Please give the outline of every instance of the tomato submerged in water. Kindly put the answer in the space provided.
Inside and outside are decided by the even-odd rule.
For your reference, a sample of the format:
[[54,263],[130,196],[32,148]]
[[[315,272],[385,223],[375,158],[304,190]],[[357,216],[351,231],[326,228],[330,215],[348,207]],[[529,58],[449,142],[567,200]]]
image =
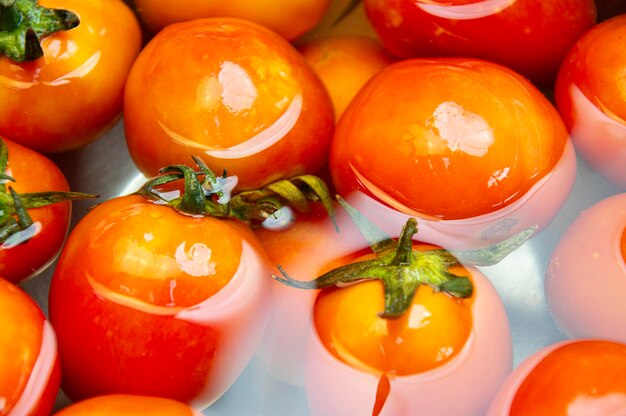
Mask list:
[[72,405],[55,414],[55,416],[141,416],[145,415],[158,416],[199,416],[198,412],[186,405],[170,399],[144,396],[120,395],[109,395],[107,396],[101,396],[79,402]]
[[[61,31],[41,37],[42,57],[30,61],[18,62],[6,57],[0,57],[0,134],[30,148],[43,152],[59,152],[81,147],[94,140],[109,129],[117,120],[122,113],[123,90],[127,74],[141,46],[141,35],[138,23],[131,10],[120,0],[41,0],[40,5],[50,8],[71,10],[79,20],[78,26],[66,31]],[[27,18],[23,16],[19,19],[26,25]]]

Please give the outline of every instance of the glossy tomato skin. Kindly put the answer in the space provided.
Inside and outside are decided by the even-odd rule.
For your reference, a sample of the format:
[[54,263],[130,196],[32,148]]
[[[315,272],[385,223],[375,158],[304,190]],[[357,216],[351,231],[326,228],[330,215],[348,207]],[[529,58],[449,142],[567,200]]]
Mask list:
[[487,415],[492,416],[520,416],[529,414],[543,416],[560,414],[581,415],[619,415],[626,406],[626,384],[623,377],[623,372],[626,368],[626,345],[610,341],[591,339],[577,339],[564,341],[545,347],[528,358],[510,374],[495,397]]
[[626,45],[624,41],[626,34],[626,16],[622,15],[606,21],[598,25],[584,35],[571,50],[563,63],[558,76],[555,91],[556,104],[570,132],[578,153],[600,174],[621,188],[626,190],[626,111],[626,101],[624,97],[626,82],[622,75],[626,69]]
[[482,60],[459,58],[408,59],[391,65],[381,71],[360,91],[339,121],[331,150],[330,167],[334,185],[342,196],[390,233],[397,232],[408,216],[418,217],[420,224],[420,239],[448,248],[483,246],[536,225],[543,228],[558,211],[567,196],[575,178],[575,156],[565,126],[551,103],[524,78],[502,66]]
[[111,200],[95,208],[74,229],[62,254],[52,280],[49,302],[50,316],[57,330],[64,375],[63,390],[74,400],[112,393],[147,395],[172,398],[201,409],[211,404],[231,385],[250,359],[261,337],[268,314],[270,271],[266,256],[251,231],[241,223],[210,218],[197,218],[185,216],[166,206],[152,204],[135,195]]
[[0,415],[21,415],[46,416],[50,414],[60,385],[60,368],[57,354],[55,333],[36,303],[17,287],[0,277],[0,349],[0,396],[3,400],[0,409]]
[[94,140],[109,129],[121,115],[124,83],[129,70],[141,46],[141,33],[136,19],[129,8],[120,0],[83,1],[79,0],[42,0],[39,4],[52,8],[69,9],[77,14],[81,22],[78,27],[66,32],[58,32],[43,39],[42,46],[45,56],[33,62],[18,64],[4,57],[0,58],[0,102],[3,110],[0,114],[0,134],[28,147],[43,152],[60,152],[81,147]]
[[[431,288],[423,286],[418,289],[411,308],[400,319],[387,321],[377,315],[383,308],[383,292],[381,281],[367,281],[342,288],[324,289],[315,300],[313,316],[315,329],[308,339],[305,364],[305,388],[311,416],[371,414],[381,376],[386,373],[390,382],[390,391],[380,416],[401,416],[413,414],[483,416],[490,400],[510,371],[512,363],[512,348],[508,320],[501,300],[485,276],[473,268],[453,267],[449,271],[456,275],[469,276],[474,286],[474,293],[470,299],[453,299],[442,293],[434,293]],[[431,360],[429,352],[438,350],[442,359]],[[456,400],[446,400],[443,392],[454,392]],[[425,245],[416,244],[415,249],[433,248]],[[425,362],[430,369],[423,368]]]
[[[70,220],[71,206],[68,201],[34,209],[28,211],[38,232],[25,243],[17,245],[0,245],[0,275],[11,282],[16,283],[33,276],[45,269],[55,258],[61,249],[66,236]],[[41,154],[8,140],[4,139],[8,149],[9,157],[7,173],[14,178],[16,182],[9,182],[5,185],[11,186],[17,193],[23,193],[53,191],[69,191],[69,186],[61,170],[51,161]]]
[[71,405],[56,413],[55,416],[142,416],[148,414],[154,416],[201,416],[198,412],[184,404],[173,400],[155,397],[126,395],[109,395],[92,398]]
[[161,167],[174,163],[188,163],[190,155],[201,156],[216,173],[225,170],[239,178],[239,189],[255,188],[278,179],[317,171],[324,165],[334,126],[332,104],[324,87],[299,53],[283,39],[273,32],[256,24],[237,19],[213,18],[174,24],[161,31],[142,51],[130,73],[125,94],[125,124],[126,138],[130,153],[138,168],[146,175],[154,175]]
[[591,0],[557,0],[548,2],[540,0],[465,0],[439,1],[387,0],[365,0],[365,6],[368,17],[386,47],[394,54],[402,58],[433,56],[462,56],[482,58],[505,65],[524,75],[540,85],[547,86],[553,81],[562,60],[569,49],[583,33],[596,22],[595,2]]
[[172,23],[209,17],[235,17],[251,21],[268,27],[288,40],[294,40],[315,26],[322,18],[330,3],[330,0],[294,0],[287,2],[283,2],[275,0],[247,0],[232,2],[228,2],[217,0],[186,0],[178,1],[175,8],[169,3],[156,0],[135,0],[137,10],[149,29],[155,33]]

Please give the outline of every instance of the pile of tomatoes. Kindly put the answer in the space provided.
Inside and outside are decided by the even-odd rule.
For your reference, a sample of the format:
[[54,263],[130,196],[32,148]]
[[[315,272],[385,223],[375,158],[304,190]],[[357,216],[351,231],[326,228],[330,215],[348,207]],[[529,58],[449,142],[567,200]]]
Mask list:
[[[596,0],[406,0],[180,1],[175,5],[157,0],[7,0],[0,3],[0,415],[191,415],[220,410],[220,400],[251,365],[263,376],[229,394],[248,394],[272,383],[284,392],[306,396],[306,415],[442,415],[601,414],[625,412],[626,310],[619,298],[626,293],[626,45],[626,12],[619,2]],[[563,208],[576,185],[577,165],[592,171],[609,195],[574,220],[556,248],[545,272],[545,300],[566,342],[533,348],[534,355],[513,370],[514,335],[509,322],[511,308],[509,288],[490,282],[489,268],[546,229]],[[290,406],[273,403],[249,414],[278,413]],[[287,401],[277,391],[267,391],[274,400]]]

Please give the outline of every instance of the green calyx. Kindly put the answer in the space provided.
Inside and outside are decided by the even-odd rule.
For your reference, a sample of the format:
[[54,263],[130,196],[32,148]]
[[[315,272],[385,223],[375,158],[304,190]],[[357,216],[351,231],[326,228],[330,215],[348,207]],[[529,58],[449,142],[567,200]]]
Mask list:
[[[192,157],[198,168],[197,170],[185,165],[173,165],[161,169],[160,174],[147,181],[137,193],[149,200],[166,204],[186,215],[236,219],[251,225],[258,225],[273,215],[284,206],[290,206],[300,212],[306,212],[310,209],[309,202],[321,202],[330,216],[334,219],[334,210],[329,192],[323,180],[313,175],[303,175],[271,183],[259,189],[239,192],[234,192],[237,177],[228,177],[225,171],[222,176],[216,176],[199,157]],[[184,185],[182,193],[177,192],[173,195],[159,190],[163,185],[183,179]]]
[[69,10],[51,9],[39,6],[36,0],[0,0],[0,53],[19,63],[36,60],[44,55],[40,43],[40,39],[55,32],[69,30],[79,25],[79,17]]
[[403,228],[398,241],[393,240],[369,221],[359,212],[338,196],[339,201],[355,223],[376,255],[373,259],[352,263],[330,271],[311,281],[300,281],[292,278],[278,265],[282,276],[272,276],[278,281],[292,287],[304,289],[321,289],[364,280],[381,280],[384,288],[385,308],[379,315],[384,318],[396,319],[402,316],[409,308],[416,292],[421,285],[430,286],[434,291],[443,292],[458,298],[466,298],[472,296],[473,288],[471,280],[466,276],[457,276],[447,271],[451,267],[458,266],[465,262],[477,265],[494,265],[520,246],[534,234],[536,227],[530,228],[502,242],[477,250],[448,251],[444,249],[417,250],[413,248],[412,238],[417,232],[417,221],[411,217]]
[[0,137],[0,249],[21,244],[26,242],[37,233],[33,230],[38,224],[34,224],[28,210],[43,207],[55,203],[80,199],[93,198],[98,196],[74,192],[42,192],[18,194],[11,186],[7,186],[7,182],[15,182],[15,179],[6,174],[9,156],[8,149],[4,141]]

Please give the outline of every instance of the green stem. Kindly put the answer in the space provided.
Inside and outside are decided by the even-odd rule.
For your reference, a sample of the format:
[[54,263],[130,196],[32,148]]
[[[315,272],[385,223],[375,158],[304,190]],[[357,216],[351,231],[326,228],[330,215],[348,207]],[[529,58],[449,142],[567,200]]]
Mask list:
[[40,44],[41,39],[55,32],[69,30],[79,25],[78,15],[68,10],[50,9],[39,6],[36,0],[0,0],[0,53],[19,63],[29,61],[33,61],[43,56],[43,51]]

